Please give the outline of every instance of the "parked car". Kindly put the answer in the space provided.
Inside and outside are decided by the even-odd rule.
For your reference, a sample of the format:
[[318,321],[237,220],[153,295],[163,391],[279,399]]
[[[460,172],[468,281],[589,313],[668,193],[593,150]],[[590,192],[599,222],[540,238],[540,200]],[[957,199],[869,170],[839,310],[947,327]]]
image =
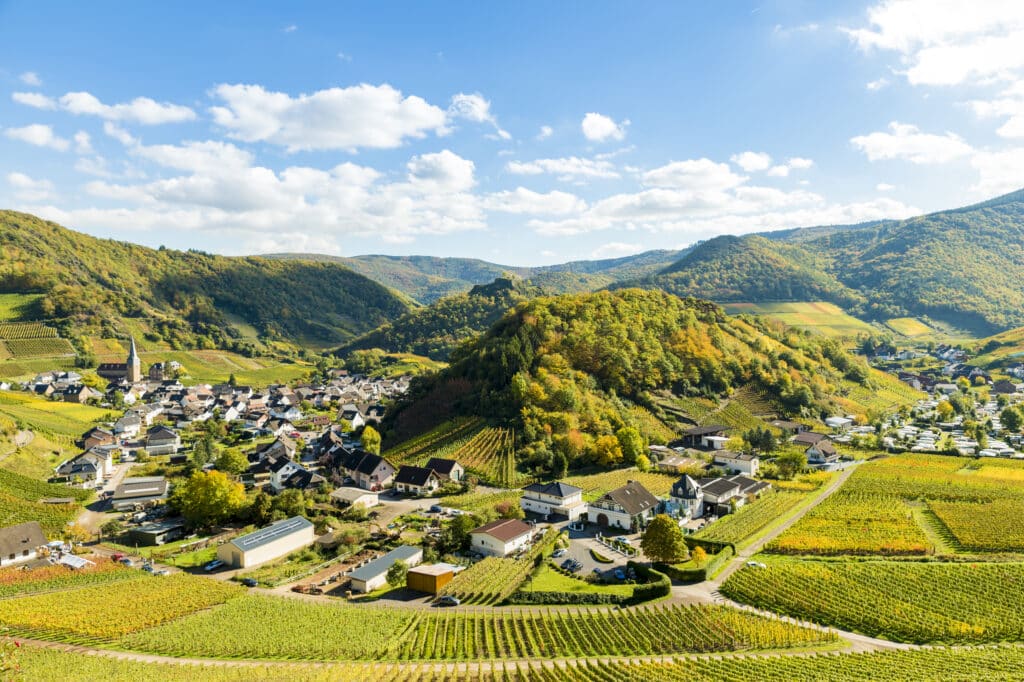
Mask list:
[[457,606],[461,604],[460,600],[453,596],[449,595],[445,595],[440,598],[437,602],[439,606]]
[[566,554],[567,550],[563,548],[561,549],[557,549],[552,555],[553,558],[560,558]]
[[224,560],[216,559],[204,565],[203,570],[206,572],[212,572],[217,570],[225,565]]
[[429,511],[431,513],[442,513],[443,509],[442,505],[436,504],[435,504],[430,506]]
[[123,553],[119,552],[115,552],[115,553],[111,555],[111,560],[115,562],[119,562],[127,556]]
[[146,564],[142,565],[141,570],[151,574],[155,572],[155,570],[152,564]]
[[561,568],[568,570],[570,566],[574,563],[574,559],[569,558],[567,559],[566,559],[560,564]]
[[258,581],[253,578],[245,578],[241,580],[241,584],[247,587],[253,588],[258,586]]
[[130,567],[133,566],[133,561],[129,558],[125,557],[121,559],[120,558],[119,562],[126,566]]

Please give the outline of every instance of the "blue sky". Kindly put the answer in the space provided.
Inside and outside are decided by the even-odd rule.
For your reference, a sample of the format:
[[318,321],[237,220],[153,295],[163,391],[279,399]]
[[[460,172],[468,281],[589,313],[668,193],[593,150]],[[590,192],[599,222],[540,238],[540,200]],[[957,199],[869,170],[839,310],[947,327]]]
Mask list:
[[1024,3],[1007,1],[889,0],[881,2],[559,3],[284,3],[37,3],[0,1],[0,206],[28,211],[97,236],[229,254],[311,251],[345,255],[376,253],[466,256],[522,265],[624,255],[652,248],[675,248],[719,234],[902,217],[972,202],[1024,186]]

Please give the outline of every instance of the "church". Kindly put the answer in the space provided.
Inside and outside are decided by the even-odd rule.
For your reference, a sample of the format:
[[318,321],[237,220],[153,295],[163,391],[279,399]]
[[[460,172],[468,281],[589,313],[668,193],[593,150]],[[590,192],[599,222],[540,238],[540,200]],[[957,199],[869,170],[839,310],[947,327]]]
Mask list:
[[131,336],[129,353],[125,363],[103,363],[98,366],[96,371],[99,376],[112,381],[123,380],[133,384],[143,380],[140,358],[138,354],[134,338]]

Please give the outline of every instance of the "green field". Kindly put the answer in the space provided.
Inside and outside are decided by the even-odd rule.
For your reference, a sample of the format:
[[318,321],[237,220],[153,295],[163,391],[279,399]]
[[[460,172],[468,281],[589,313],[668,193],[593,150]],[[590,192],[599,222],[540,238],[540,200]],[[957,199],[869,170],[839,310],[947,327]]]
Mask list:
[[777,319],[790,326],[816,331],[829,336],[843,337],[854,336],[860,333],[871,333],[875,331],[869,324],[851,316],[834,304],[825,302],[791,302],[789,303],[726,303],[722,305],[729,314],[750,314],[765,315]]
[[30,294],[4,293],[0,295],[0,322],[8,322],[31,319],[32,310],[36,303],[45,296],[42,294]]
[[807,493],[783,491],[765,493],[762,498],[752,503],[745,505],[732,514],[727,515],[698,532],[695,537],[717,542],[739,544],[755,536],[797,507],[800,503],[807,499]]
[[932,334],[934,330],[926,324],[916,318],[908,317],[890,319],[885,322],[886,326],[894,332],[903,336],[910,338]]
[[955,564],[881,561],[828,561],[765,558],[767,569],[745,567],[730,577],[721,589],[722,593],[737,601],[831,626],[895,640],[919,643],[973,643],[1018,640],[1024,626],[1024,590],[1009,587],[1024,584],[1024,563],[959,563]]
[[30,393],[8,391],[0,393],[0,415],[21,423],[34,430],[78,438],[97,423],[111,417],[113,413],[109,410],[44,398]]

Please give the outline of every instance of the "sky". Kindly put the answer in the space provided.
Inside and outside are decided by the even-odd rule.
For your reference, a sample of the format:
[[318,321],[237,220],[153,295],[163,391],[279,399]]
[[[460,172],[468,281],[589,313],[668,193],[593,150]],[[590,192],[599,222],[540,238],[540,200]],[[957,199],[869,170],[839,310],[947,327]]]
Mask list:
[[651,249],[675,249],[718,235],[902,217],[964,205],[1024,187],[1024,1],[884,0],[880,2],[514,2],[96,3],[0,1],[0,206],[35,214],[89,234],[156,246],[238,255],[283,252],[461,256],[520,266],[623,256]]

